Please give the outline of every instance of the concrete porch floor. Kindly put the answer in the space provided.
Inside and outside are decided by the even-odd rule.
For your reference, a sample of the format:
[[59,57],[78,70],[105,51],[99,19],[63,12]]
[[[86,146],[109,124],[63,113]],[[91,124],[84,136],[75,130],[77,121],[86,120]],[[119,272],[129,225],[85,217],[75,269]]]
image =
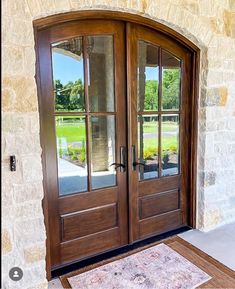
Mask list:
[[[207,232],[202,232],[198,230],[191,230],[184,233],[177,235],[180,237],[190,243],[218,261],[231,269],[235,271],[235,222],[227,225],[222,226],[214,230]],[[57,278],[49,282],[49,289],[64,289],[59,279]]]

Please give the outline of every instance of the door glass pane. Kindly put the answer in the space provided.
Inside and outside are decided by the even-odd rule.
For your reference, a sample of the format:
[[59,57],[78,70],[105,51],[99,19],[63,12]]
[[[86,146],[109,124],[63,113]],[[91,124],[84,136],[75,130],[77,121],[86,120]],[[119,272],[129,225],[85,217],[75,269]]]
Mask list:
[[165,110],[177,110],[179,109],[180,97],[180,91],[181,71],[181,64],[180,60],[168,52],[164,50],[162,50],[162,109]]
[[56,126],[57,154],[58,171],[59,185],[59,195],[64,195],[86,191],[87,191],[87,168],[86,145],[86,130],[85,117],[75,116],[58,116],[55,118]]
[[113,48],[113,36],[87,36],[88,62],[88,88],[90,111],[95,112],[114,112],[114,71]]
[[174,175],[179,173],[179,117],[176,113],[171,115],[166,115],[162,116],[161,138],[162,146],[162,151],[161,155],[162,159],[162,175],[165,176]]
[[52,55],[53,77],[54,86],[55,104],[55,111],[62,111],[66,112],[73,111],[84,111],[85,107],[84,96],[84,83],[82,43],[82,37],[72,38],[74,39],[67,40],[52,44]]
[[115,116],[92,116],[91,119],[91,171],[92,185],[92,189],[96,189],[105,187],[114,186],[116,185],[116,174],[115,167],[110,165],[115,162],[116,157],[115,156]]
[[145,165],[139,165],[139,179],[141,180],[158,177],[158,116],[154,115],[142,115],[138,117],[138,139],[139,143],[138,148],[138,158],[140,163]]
[[159,51],[158,47],[152,45],[148,43],[143,41],[139,41],[138,44],[138,82],[137,87],[138,91],[137,96],[138,94],[138,111],[154,111],[158,110],[158,96],[159,76],[158,51]]

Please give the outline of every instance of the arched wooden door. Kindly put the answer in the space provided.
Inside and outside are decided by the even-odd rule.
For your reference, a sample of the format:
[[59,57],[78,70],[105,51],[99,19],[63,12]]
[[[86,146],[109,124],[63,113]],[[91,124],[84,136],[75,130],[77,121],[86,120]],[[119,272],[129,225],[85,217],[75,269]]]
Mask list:
[[191,66],[191,54],[179,44],[160,33],[138,25],[128,24],[128,36],[127,40],[128,54],[128,68],[129,97],[128,101],[129,107],[128,111],[129,119],[129,173],[130,217],[129,221],[130,227],[130,236],[132,241],[138,240],[175,229],[188,224],[189,196],[189,158],[190,150],[189,137],[190,133],[189,110]]
[[189,206],[190,142],[190,92],[192,54],[177,42],[163,34],[142,26],[121,21],[101,20],[83,20],[69,22],[42,29],[37,32],[38,80],[41,127],[41,140],[43,151],[44,185],[45,192],[44,207],[47,216],[48,252],[52,269],[120,247],[156,235],[176,229],[189,224]]

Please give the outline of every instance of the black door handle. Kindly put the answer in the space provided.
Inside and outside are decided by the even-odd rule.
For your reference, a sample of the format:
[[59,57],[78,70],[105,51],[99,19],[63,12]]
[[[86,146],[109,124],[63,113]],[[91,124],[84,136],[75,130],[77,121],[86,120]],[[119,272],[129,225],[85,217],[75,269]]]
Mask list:
[[138,165],[146,166],[144,165],[146,164],[139,162],[133,162],[133,166],[136,167]]
[[126,166],[121,163],[113,163],[109,166],[113,166],[114,164],[115,168],[116,169],[120,167],[123,168],[126,168],[124,167]]
[[120,172],[125,172],[126,170],[126,148],[123,146],[121,146],[120,149],[120,163],[113,163],[109,166],[113,166],[114,164],[116,171],[119,167],[120,168]]
[[132,145],[132,164],[133,170],[136,170],[136,166],[139,165],[145,166],[145,164],[140,162],[137,162],[136,153],[136,149],[135,145]]

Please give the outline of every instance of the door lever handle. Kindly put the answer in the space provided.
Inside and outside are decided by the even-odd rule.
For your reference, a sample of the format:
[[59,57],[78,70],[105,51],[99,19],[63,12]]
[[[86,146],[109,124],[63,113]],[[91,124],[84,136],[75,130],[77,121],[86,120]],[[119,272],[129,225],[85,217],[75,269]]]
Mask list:
[[136,167],[138,165],[146,166],[144,165],[146,164],[139,162],[133,162],[133,166]]
[[133,170],[136,170],[136,166],[139,165],[145,166],[145,164],[140,162],[137,162],[136,152],[136,148],[135,145],[132,145],[132,164]]
[[125,172],[126,170],[126,148],[123,146],[121,146],[120,149],[120,163],[113,163],[109,166],[113,166],[114,164],[116,171],[119,167],[120,168],[120,172]]
[[113,163],[109,166],[113,166],[114,164],[115,168],[116,169],[120,167],[125,168],[125,165],[121,163]]

